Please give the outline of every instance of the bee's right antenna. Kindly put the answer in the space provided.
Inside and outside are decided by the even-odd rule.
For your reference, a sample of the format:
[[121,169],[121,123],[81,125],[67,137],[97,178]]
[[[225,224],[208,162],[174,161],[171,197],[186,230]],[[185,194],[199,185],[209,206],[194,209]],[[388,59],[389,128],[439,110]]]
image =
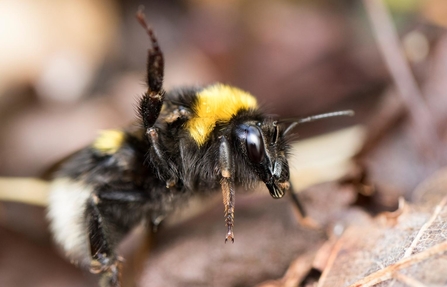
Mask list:
[[299,119],[298,120],[294,119],[287,119],[280,121],[283,122],[294,122],[284,131],[284,135],[286,134],[296,126],[296,125],[315,121],[322,119],[333,117],[344,116],[352,116],[355,114],[354,111],[350,110],[346,110],[342,111],[339,111],[321,114],[311,116]]

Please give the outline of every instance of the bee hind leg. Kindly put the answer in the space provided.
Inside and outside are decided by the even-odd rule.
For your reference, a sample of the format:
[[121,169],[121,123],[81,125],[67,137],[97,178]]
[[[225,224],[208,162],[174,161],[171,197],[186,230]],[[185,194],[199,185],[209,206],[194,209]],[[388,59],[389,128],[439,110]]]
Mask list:
[[98,273],[103,273],[100,286],[103,287],[120,287],[120,270],[121,262],[120,258],[116,256],[104,232],[104,220],[97,205],[99,201],[98,197],[93,194],[88,202],[86,211],[88,219],[88,228],[91,256],[92,258],[90,266],[90,272],[97,274]]
[[[144,192],[136,190],[132,191],[128,190],[124,191],[110,190],[91,195],[87,203],[86,210],[86,215],[88,226],[88,236],[90,244],[90,250],[91,258],[90,271],[93,273],[102,273],[101,287],[120,287],[122,258],[115,254],[115,247],[131,228],[140,222],[144,217],[147,211],[145,205],[148,200],[148,194]],[[110,213],[114,213],[120,215],[116,218],[110,218]]]

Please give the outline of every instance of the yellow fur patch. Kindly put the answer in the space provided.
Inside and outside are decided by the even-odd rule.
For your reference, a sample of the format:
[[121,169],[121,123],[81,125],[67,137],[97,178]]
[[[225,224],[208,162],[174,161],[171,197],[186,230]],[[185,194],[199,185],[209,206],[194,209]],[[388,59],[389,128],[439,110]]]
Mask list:
[[198,99],[196,104],[193,108],[195,116],[188,121],[186,127],[192,137],[197,143],[200,146],[204,144],[215,127],[217,122],[227,122],[240,111],[257,108],[257,102],[255,98],[248,93],[236,88],[220,84],[216,84],[205,89],[197,94]]
[[121,147],[124,140],[124,134],[122,131],[118,130],[102,130],[101,132],[100,130],[100,135],[98,136],[93,144],[93,147],[103,153],[108,154],[112,154],[114,153]]

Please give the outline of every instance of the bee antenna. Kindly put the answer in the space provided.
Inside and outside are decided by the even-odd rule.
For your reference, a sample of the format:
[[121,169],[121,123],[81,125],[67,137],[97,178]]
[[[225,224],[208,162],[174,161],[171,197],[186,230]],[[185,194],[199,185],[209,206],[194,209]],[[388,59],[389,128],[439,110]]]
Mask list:
[[354,111],[350,110],[346,110],[342,111],[339,111],[320,114],[307,117],[296,120],[293,119],[291,120],[286,119],[281,122],[288,122],[293,121],[293,122],[284,132],[284,134],[286,134],[290,131],[296,126],[303,123],[306,123],[315,121],[332,117],[345,116],[354,116]]

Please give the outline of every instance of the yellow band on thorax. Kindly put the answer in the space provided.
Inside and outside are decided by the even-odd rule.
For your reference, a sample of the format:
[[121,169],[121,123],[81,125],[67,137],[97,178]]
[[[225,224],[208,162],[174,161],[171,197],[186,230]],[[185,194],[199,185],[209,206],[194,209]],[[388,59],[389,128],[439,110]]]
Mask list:
[[93,144],[93,148],[105,154],[112,154],[116,152],[121,147],[124,140],[124,134],[122,131],[118,130],[101,130],[99,135],[96,139]]
[[217,84],[200,91],[197,95],[197,101],[193,108],[194,116],[187,123],[186,128],[199,146],[203,145],[207,140],[210,134],[218,122],[227,122],[241,110],[257,109],[257,101],[253,96],[246,92],[236,88],[221,84]]

